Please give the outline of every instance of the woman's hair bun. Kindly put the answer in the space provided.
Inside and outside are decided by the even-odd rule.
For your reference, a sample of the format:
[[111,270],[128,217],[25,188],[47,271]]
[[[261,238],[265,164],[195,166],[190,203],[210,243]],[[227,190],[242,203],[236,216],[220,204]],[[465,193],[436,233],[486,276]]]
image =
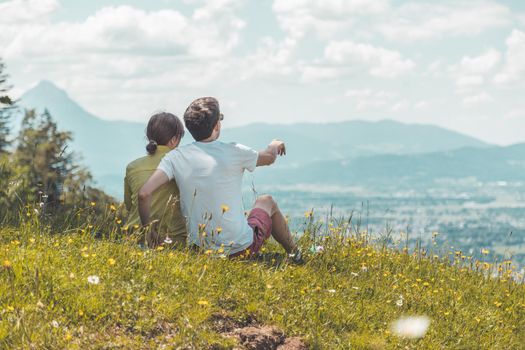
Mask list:
[[154,140],[150,140],[147,146],[146,147],[147,152],[151,155],[155,153],[157,149],[157,142]]

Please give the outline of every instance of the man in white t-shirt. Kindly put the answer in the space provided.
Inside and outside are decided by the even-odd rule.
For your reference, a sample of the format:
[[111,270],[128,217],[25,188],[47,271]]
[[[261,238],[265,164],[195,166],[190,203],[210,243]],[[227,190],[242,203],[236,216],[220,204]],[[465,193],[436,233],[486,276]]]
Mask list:
[[[258,197],[246,218],[242,202],[242,178],[245,170],[252,172],[256,167],[270,165],[274,163],[278,155],[285,155],[285,143],[277,140],[272,141],[265,150],[258,152],[248,147],[235,143],[224,143],[218,140],[220,133],[223,116],[220,112],[218,101],[212,97],[204,97],[193,101],[184,113],[184,120],[186,127],[196,141],[191,144],[182,146],[169,152],[163,159],[156,170],[139,192],[139,212],[143,226],[150,223],[150,205],[153,191],[174,178],[180,189],[181,208],[188,225],[189,243],[197,245],[202,248],[227,251],[230,256],[248,255],[258,253],[264,241],[272,235],[296,261],[301,259],[299,251],[292,237],[286,220],[271,196],[265,195]],[[160,239],[153,233],[154,240]]]

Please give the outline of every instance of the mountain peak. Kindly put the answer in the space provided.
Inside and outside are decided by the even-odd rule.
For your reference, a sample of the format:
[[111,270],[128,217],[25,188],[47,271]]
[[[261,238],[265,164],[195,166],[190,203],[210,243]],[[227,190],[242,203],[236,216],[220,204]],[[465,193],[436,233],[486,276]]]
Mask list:
[[41,80],[38,84],[28,91],[23,95],[22,99],[28,95],[36,95],[42,97],[44,96],[48,98],[70,99],[66,91],[60,88],[54,83],[48,80]]

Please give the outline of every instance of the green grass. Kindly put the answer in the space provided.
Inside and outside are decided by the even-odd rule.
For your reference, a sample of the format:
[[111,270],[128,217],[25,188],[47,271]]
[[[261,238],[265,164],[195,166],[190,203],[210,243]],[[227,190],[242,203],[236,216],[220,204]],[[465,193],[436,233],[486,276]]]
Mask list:
[[[411,252],[382,247],[365,241],[360,235],[351,234],[343,224],[331,228],[331,236],[316,243],[324,246],[324,252],[306,255],[306,265],[294,266],[282,259],[281,251],[273,243],[267,246],[263,260],[231,260],[187,250],[142,250],[122,239],[95,239],[87,232],[53,233],[42,229],[32,220],[19,228],[0,228],[0,348],[79,348],[153,348],[233,348],[236,342],[219,334],[211,321],[213,315],[219,312],[239,319],[254,318],[260,323],[279,327],[290,336],[300,336],[312,349],[525,349],[525,287],[509,278],[513,268],[507,263],[499,266],[480,263],[458,253],[450,257],[438,258],[425,251]],[[432,320],[425,338],[414,340],[399,338],[390,331],[390,323],[404,315],[426,315]],[[309,225],[301,243],[306,251],[310,245],[311,230],[319,230],[319,226]],[[99,276],[100,284],[88,284],[88,276]],[[402,307],[395,305],[401,294],[404,300]],[[498,278],[483,277],[495,271]]]

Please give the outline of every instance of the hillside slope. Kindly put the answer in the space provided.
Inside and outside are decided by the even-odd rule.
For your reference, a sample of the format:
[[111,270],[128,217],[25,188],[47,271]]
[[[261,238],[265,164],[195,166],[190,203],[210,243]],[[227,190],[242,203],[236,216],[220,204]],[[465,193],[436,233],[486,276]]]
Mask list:
[[[330,239],[314,242],[308,239],[315,231],[307,230],[301,242],[306,253],[312,243],[324,245],[318,254],[306,254],[306,265],[291,265],[283,260],[284,254],[270,245],[259,260],[231,260],[220,257],[222,252],[160,249],[154,251],[141,249],[123,240],[94,239],[91,234],[45,234],[33,222],[20,230],[0,228],[0,348],[156,349],[160,348],[231,349],[248,338],[229,333],[233,328],[251,326],[252,335],[255,327],[276,326],[287,336],[298,337],[312,349],[521,349],[525,343],[525,286],[510,280],[513,267],[506,263],[478,262],[457,252],[443,258],[434,257],[432,252],[417,251],[410,253],[365,243],[364,237],[341,238],[340,233],[349,233],[346,224],[333,223]],[[402,316],[423,316],[431,322],[420,340],[401,337],[415,333],[413,326],[397,331],[391,325]],[[85,230],[89,231],[90,222],[86,222]]]

